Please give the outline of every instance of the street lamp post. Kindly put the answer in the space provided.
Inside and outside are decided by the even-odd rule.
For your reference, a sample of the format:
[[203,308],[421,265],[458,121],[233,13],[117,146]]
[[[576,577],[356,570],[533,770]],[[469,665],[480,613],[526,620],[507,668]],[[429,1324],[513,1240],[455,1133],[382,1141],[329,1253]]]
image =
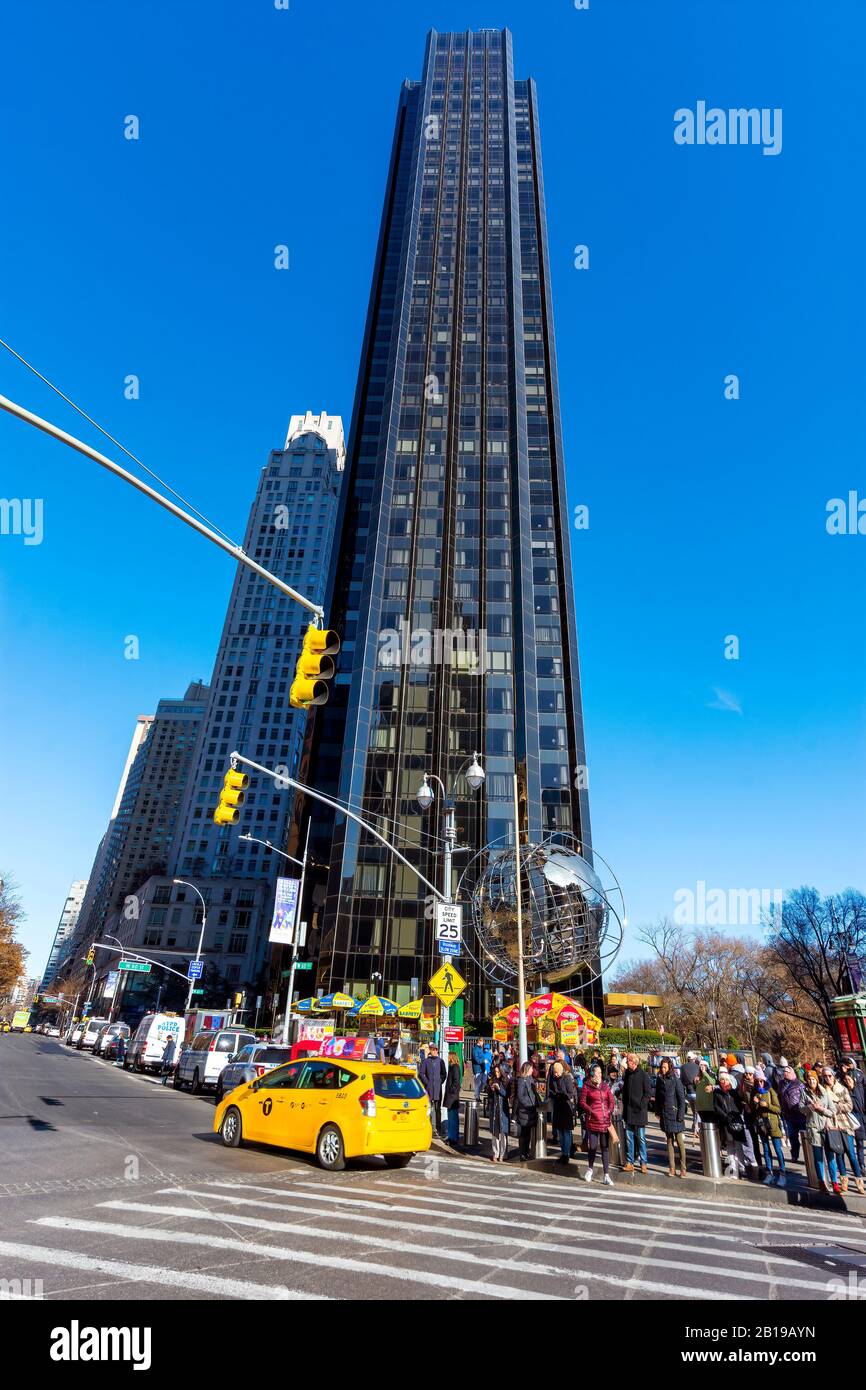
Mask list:
[[526,1014],[526,997],[524,967],[523,927],[522,914],[522,867],[520,850],[519,803],[518,775],[515,771],[513,782],[515,822],[515,875],[517,918],[518,986],[518,1044],[519,1060],[522,1066],[528,1059],[528,1048]]
[[[206,902],[203,895],[194,883],[174,877],[172,882],[176,885],[190,887],[198,896],[202,905],[202,923],[195,960],[200,961],[206,925]],[[189,1014],[192,1004],[193,992],[198,974],[190,976],[185,1012]]]
[[[456,840],[456,811],[453,787],[469,763],[466,779],[471,789],[476,792],[485,781],[485,773],[475,752],[471,760],[467,759],[454,778],[451,793],[447,791],[441,779],[434,774],[424,773],[422,783],[416,795],[418,805],[424,813],[432,806],[435,794],[430,784],[431,779],[439,785],[442,798],[442,806],[445,824],[443,862],[443,902],[447,905],[453,904],[452,873],[453,852]],[[446,1033],[449,1017],[449,1006],[442,1004],[440,1018],[440,1057],[446,1057]]]
[[289,1041],[290,1016],[301,924],[300,918],[303,902],[306,869],[309,852],[309,842],[312,819],[308,820],[303,860],[299,860],[286,852],[279,849],[269,841],[260,839],[248,833],[240,835],[239,839],[260,843],[289,861],[302,867],[294,921],[292,928],[291,956],[286,1006],[284,1015],[281,1038],[284,1045]]

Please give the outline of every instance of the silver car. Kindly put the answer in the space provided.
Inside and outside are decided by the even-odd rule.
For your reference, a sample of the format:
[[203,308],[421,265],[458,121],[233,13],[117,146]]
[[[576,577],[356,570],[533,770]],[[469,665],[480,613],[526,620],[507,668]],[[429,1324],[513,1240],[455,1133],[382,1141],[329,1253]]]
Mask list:
[[216,1084],[216,1104],[220,1103],[224,1096],[237,1087],[261,1077],[274,1068],[290,1061],[292,1052],[291,1046],[265,1042],[246,1045],[229,1061],[220,1074]]

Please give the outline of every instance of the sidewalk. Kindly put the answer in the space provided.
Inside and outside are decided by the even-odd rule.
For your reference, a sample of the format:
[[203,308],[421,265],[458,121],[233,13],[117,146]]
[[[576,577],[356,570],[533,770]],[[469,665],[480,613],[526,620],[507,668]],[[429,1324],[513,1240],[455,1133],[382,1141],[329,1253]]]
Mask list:
[[[642,1190],[648,1193],[694,1198],[715,1199],[764,1205],[801,1206],[856,1215],[866,1218],[866,1198],[852,1190],[840,1195],[814,1190],[808,1186],[804,1162],[793,1163],[786,1152],[786,1188],[764,1185],[759,1179],[709,1178],[703,1175],[699,1144],[687,1133],[687,1176],[683,1179],[668,1176],[666,1141],[655,1118],[651,1116],[647,1131],[648,1174],[623,1172],[618,1163],[610,1162],[614,1187],[638,1194]],[[518,1168],[562,1178],[582,1181],[586,1170],[586,1156],[578,1151],[567,1165],[562,1162],[548,1123],[546,1127],[548,1158],[532,1159]],[[462,1157],[490,1163],[492,1148],[487,1120],[479,1101],[479,1143],[473,1148],[459,1150]],[[442,1155],[453,1156],[455,1152],[441,1139],[434,1136],[433,1149]],[[509,1138],[509,1167],[517,1165],[515,1137]],[[461,1101],[473,1099],[473,1093],[463,1090]],[[575,1131],[575,1142],[579,1144],[580,1128]],[[461,1146],[463,1128],[461,1116]],[[600,1166],[597,1181],[600,1186]]]

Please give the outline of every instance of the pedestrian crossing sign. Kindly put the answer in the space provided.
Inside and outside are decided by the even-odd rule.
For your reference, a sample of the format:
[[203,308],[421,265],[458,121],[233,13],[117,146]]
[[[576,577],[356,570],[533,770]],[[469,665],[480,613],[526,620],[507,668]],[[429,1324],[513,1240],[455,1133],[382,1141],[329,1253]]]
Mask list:
[[445,961],[429,980],[429,988],[440,1000],[444,1006],[448,1006],[461,995],[467,983],[452,964]]

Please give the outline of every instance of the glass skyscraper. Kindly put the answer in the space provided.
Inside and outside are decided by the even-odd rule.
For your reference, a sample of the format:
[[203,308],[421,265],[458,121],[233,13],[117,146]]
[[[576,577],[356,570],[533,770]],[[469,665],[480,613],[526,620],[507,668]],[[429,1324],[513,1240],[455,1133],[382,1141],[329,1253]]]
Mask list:
[[[514,80],[511,34],[487,29],[478,33],[429,33],[421,82],[407,80],[401,89],[356,394],[326,619],[344,638],[331,700],[312,716],[303,780],[351,805],[406,854],[428,880],[442,884],[440,803],[423,816],[414,797],[425,770],[456,786],[458,845],[453,887],[472,852],[514,839],[513,774],[519,774],[521,832],[534,841],[556,830],[573,834],[589,856],[590,836],[575,619],[536,91],[532,81]],[[312,852],[321,869],[305,913],[319,929],[318,988],[366,992],[371,984],[403,1002],[434,968],[431,904],[414,874],[353,823],[324,814],[306,803],[313,818]],[[477,1019],[489,1015],[491,1001],[483,974],[474,969],[469,1004]],[[459,770],[477,749],[488,777],[481,793],[472,793]]]

